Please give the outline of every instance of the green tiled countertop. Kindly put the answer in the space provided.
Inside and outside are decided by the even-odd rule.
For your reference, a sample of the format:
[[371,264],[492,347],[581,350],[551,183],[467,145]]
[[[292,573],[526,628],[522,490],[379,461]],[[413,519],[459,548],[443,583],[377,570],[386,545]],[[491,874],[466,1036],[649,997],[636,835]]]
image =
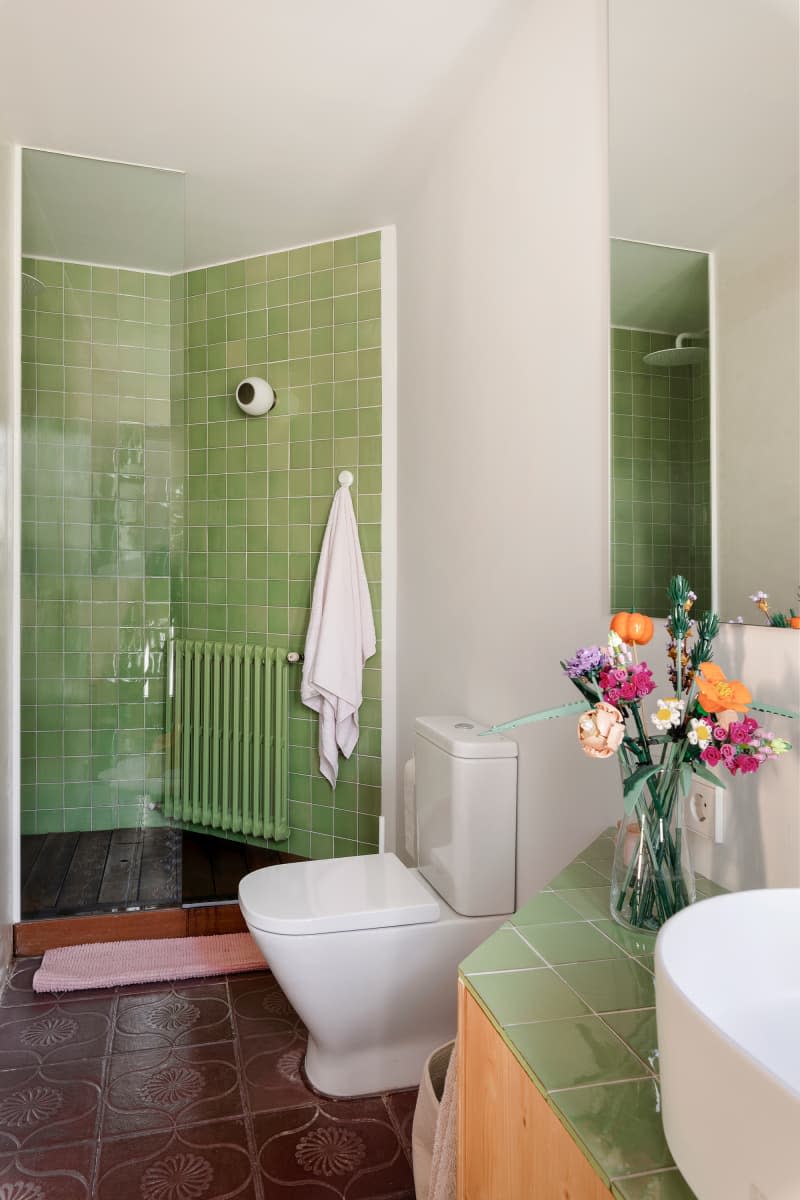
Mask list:
[[[588,1157],[617,1200],[693,1200],[694,1195],[675,1166],[664,1137],[661,1114],[653,971],[654,935],[628,932],[609,917],[609,898],[614,830],[607,830],[460,965],[463,980],[534,1083]],[[723,890],[698,875],[698,898]]]

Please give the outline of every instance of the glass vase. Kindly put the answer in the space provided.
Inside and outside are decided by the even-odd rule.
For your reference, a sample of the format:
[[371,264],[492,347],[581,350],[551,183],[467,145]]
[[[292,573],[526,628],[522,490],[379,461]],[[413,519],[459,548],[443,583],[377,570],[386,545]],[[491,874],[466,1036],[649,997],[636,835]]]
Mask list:
[[[679,764],[670,764],[662,767],[647,779],[631,810],[625,812],[617,833],[612,873],[610,908],[612,918],[626,928],[654,933],[673,915],[696,900],[695,878],[685,823],[685,804]],[[629,772],[623,767],[623,780]]]

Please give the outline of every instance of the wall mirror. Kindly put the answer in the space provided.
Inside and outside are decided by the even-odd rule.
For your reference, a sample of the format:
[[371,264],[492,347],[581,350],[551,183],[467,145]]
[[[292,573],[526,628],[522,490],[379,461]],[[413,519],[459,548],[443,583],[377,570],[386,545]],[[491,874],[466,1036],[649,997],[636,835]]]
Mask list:
[[[800,310],[798,150],[798,9],[794,0],[702,0],[609,0],[612,415],[612,607],[664,610],[663,577],[679,570],[691,580],[702,605],[713,604],[725,620],[765,621],[749,595],[763,589],[776,610],[800,609]],[[643,359],[672,347],[676,361]]]

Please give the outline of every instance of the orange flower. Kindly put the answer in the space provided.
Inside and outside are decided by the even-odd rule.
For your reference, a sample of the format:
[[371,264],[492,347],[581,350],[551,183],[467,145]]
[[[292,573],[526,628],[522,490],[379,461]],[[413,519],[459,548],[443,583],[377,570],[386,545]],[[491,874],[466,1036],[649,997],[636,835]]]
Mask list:
[[612,618],[610,627],[625,643],[642,645],[646,644],[652,639],[654,628],[651,618],[640,613],[618,612]]
[[745,713],[752,700],[752,695],[748,688],[740,681],[728,680],[720,667],[712,662],[701,663],[698,679],[699,701],[706,713],[718,713],[729,709],[739,713]]

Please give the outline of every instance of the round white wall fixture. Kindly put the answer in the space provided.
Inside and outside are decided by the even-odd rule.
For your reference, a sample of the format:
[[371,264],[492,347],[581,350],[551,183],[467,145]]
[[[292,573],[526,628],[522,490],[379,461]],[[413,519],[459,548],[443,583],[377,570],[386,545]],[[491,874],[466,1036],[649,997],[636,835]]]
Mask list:
[[247,377],[239,383],[236,389],[235,396],[238,407],[248,416],[261,416],[269,412],[275,404],[276,400],[274,389],[261,377]]

